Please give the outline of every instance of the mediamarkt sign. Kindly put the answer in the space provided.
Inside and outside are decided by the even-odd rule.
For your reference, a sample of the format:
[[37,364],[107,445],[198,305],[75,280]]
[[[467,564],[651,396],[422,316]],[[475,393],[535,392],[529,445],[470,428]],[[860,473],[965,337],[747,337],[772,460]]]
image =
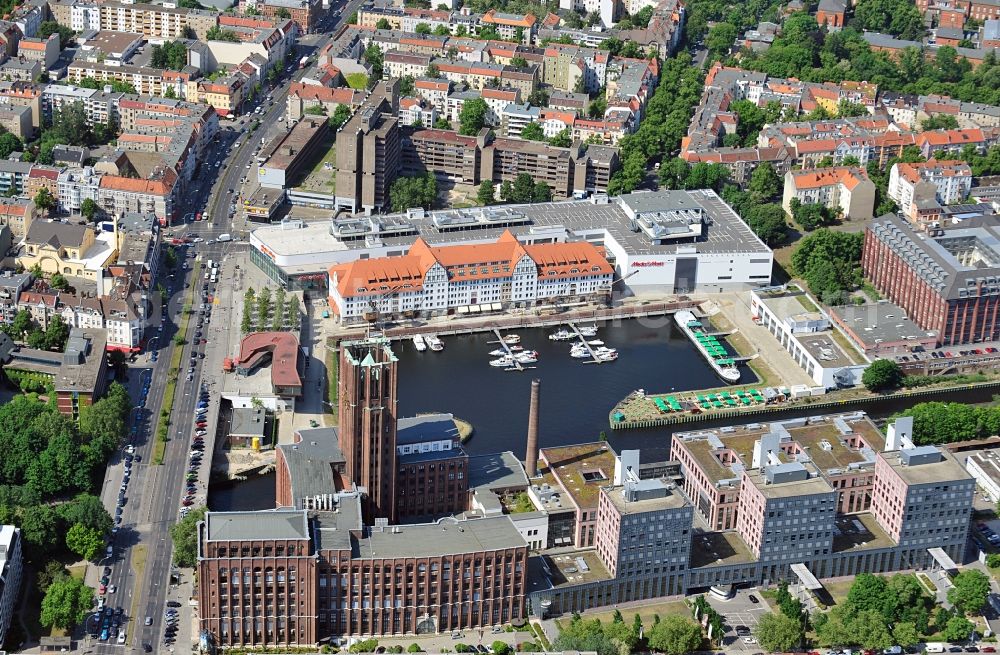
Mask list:
[[637,262],[632,262],[631,266],[635,268],[656,267],[660,267],[665,266],[665,262],[661,261],[635,261]]

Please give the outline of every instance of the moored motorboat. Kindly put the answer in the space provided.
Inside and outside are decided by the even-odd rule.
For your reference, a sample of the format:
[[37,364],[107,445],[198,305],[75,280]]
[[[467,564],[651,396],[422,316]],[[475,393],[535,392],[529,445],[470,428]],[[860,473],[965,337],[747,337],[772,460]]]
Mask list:
[[491,367],[501,368],[505,368],[513,366],[514,362],[513,358],[508,355],[490,361],[489,363]]
[[549,339],[555,341],[566,341],[574,339],[576,335],[572,332],[563,328],[561,328],[548,336]]
[[412,337],[412,341],[416,350],[419,352],[424,352],[427,348],[426,343],[423,336],[418,334]]
[[444,345],[441,339],[434,335],[429,335],[426,340],[429,347],[432,351],[439,352],[444,349]]
[[508,334],[503,337],[503,342],[506,344],[511,345],[520,344],[520,336],[516,334]]
[[596,336],[598,329],[596,325],[587,325],[585,326],[578,326],[577,329],[580,335],[585,337],[589,337]]

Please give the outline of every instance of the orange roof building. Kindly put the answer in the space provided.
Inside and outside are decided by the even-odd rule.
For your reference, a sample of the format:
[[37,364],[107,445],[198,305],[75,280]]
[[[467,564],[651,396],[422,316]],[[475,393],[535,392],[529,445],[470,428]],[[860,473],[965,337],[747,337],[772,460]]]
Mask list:
[[433,247],[419,237],[404,256],[361,259],[333,266],[329,271],[330,307],[343,323],[357,322],[376,309],[383,315],[435,314],[506,309],[513,306],[528,307],[544,301],[592,298],[608,295],[614,270],[599,247],[584,241],[522,245],[508,229],[495,242]]
[[863,168],[842,166],[804,170],[794,170],[786,173],[782,205],[789,215],[793,214],[792,204],[795,199],[802,205],[818,204],[838,212],[846,219],[870,220],[873,216],[876,188]]

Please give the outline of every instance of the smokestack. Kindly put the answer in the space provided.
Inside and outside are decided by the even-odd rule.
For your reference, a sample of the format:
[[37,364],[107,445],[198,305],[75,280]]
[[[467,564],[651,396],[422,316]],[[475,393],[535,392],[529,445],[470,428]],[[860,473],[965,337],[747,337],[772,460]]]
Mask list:
[[538,413],[540,382],[539,378],[531,381],[531,387],[529,411],[529,420],[527,438],[527,449],[525,461],[526,472],[529,479],[535,477],[537,473],[538,435]]

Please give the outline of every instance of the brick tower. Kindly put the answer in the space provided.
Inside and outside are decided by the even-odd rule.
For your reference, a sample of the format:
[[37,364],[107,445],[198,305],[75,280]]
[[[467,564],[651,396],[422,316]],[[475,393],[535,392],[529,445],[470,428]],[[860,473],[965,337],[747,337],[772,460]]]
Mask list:
[[370,524],[377,518],[385,518],[394,524],[397,519],[395,496],[397,417],[397,359],[390,348],[388,340],[382,337],[370,337],[365,339],[341,342],[339,374],[339,442],[346,461],[346,473],[359,487],[363,487],[367,494],[365,514],[366,523]]

